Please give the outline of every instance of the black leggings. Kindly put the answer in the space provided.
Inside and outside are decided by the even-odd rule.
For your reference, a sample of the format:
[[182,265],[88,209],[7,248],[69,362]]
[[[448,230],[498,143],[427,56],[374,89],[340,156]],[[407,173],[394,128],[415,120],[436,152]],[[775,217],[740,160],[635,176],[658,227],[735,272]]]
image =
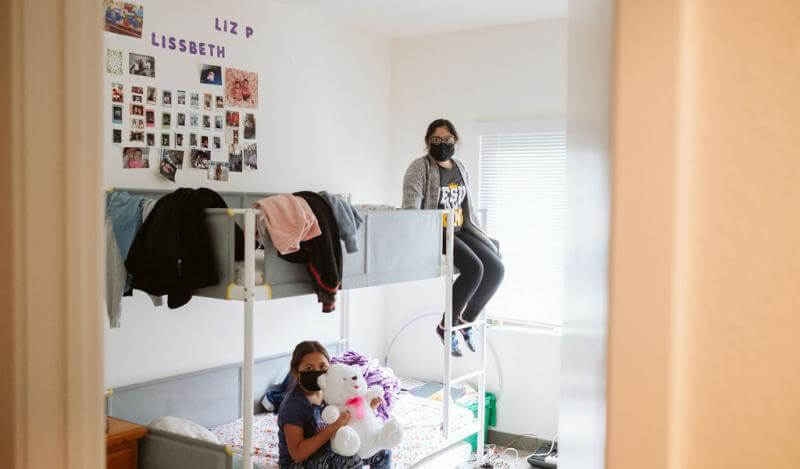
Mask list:
[[471,322],[475,320],[499,287],[504,275],[504,267],[501,260],[490,247],[473,235],[462,229],[456,232],[454,239],[454,264],[460,273],[453,286],[453,325],[457,325],[460,319],[464,322]]

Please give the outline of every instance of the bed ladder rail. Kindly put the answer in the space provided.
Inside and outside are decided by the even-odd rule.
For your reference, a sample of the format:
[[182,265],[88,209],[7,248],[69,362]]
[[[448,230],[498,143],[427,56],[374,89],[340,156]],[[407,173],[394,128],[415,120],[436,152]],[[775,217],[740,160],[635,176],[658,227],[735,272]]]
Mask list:
[[[479,465],[484,460],[485,432],[484,434],[485,417],[487,323],[485,310],[481,312],[478,318],[471,324],[453,326],[453,312],[452,297],[454,277],[453,249],[454,245],[454,225],[455,215],[453,210],[446,210],[445,257],[444,273],[445,279],[445,291],[444,358],[443,397],[442,401],[443,409],[443,422],[442,429],[444,438],[448,444],[453,436],[450,427],[450,406],[453,405],[451,386],[477,377],[478,381],[478,426],[476,452],[476,459]],[[478,368],[458,377],[452,377],[452,360],[450,338],[452,334],[468,327],[474,327],[479,336],[478,355]],[[485,220],[485,213],[482,213],[482,220]],[[460,437],[465,437],[470,435],[456,435]]]

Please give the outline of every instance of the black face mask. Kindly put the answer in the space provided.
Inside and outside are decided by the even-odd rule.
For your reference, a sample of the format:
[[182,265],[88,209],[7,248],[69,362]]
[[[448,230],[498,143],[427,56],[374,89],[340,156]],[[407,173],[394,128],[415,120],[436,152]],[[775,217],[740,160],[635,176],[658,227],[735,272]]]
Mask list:
[[435,160],[440,161],[445,161],[451,158],[454,153],[454,144],[443,143],[439,144],[431,144],[430,146],[429,153]]
[[299,376],[298,381],[301,387],[305,390],[309,392],[313,392],[320,391],[321,389],[318,384],[317,379],[319,376],[325,373],[325,371],[302,371],[298,374]]

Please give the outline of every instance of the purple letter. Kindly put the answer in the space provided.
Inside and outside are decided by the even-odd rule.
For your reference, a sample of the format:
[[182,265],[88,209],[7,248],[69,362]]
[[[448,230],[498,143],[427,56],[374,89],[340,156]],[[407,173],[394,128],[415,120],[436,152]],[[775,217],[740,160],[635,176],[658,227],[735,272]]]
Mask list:
[[220,58],[224,58],[225,56],[225,50],[224,46],[217,46],[217,56]]
[[169,49],[174,50],[176,47],[176,38],[171,36],[169,39]]
[[253,32],[253,28],[249,26],[247,26],[245,30],[246,32],[246,38],[250,38],[251,35],[252,37],[254,30]]
[[156,37],[155,33],[151,33],[151,41],[152,45],[158,47],[159,45],[157,41],[156,42]]
[[221,31],[222,31],[219,26],[219,21],[217,16],[215,19],[215,29]]
[[190,41],[189,44],[189,48],[190,54],[194,54],[193,55],[197,53],[197,49],[196,45],[194,41]]
[[199,55],[206,55],[205,50],[205,43],[200,42],[199,45]]
[[179,42],[179,48],[180,52],[185,52],[186,50],[186,43],[185,39],[180,39]]
[[231,21],[231,31],[230,29],[231,34],[239,34],[236,32],[237,24],[237,23],[233,21]]

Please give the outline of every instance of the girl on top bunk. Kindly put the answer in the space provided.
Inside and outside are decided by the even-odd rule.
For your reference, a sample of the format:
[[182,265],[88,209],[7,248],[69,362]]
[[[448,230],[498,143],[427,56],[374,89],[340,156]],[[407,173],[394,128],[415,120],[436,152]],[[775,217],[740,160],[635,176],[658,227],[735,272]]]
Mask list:
[[[454,265],[461,272],[453,285],[452,301],[453,325],[472,323],[495,293],[504,276],[504,268],[496,241],[490,239],[478,226],[476,209],[471,199],[468,173],[462,162],[453,158],[456,143],[460,140],[453,123],[446,119],[437,119],[430,123],[425,135],[426,155],[412,161],[408,168],[403,181],[403,208],[424,209],[445,209],[454,211]],[[472,351],[476,351],[476,342],[472,328],[468,327],[460,330],[467,347]],[[458,357],[463,356],[455,331],[450,339],[451,355]],[[435,330],[444,343],[444,316]]]
[[[336,454],[330,449],[329,440],[333,437],[337,430],[348,423],[351,414],[343,412],[337,421],[327,427],[323,424],[321,416],[324,405],[324,397],[316,379],[330,367],[329,356],[325,348],[318,341],[304,341],[295,346],[289,370],[294,381],[278,410],[279,465],[281,469],[314,469],[333,468],[358,469],[368,465],[370,469],[389,469],[391,465],[391,450],[380,451],[368,459],[363,460],[356,455],[348,457]],[[380,405],[380,397],[370,402],[373,409]]]

